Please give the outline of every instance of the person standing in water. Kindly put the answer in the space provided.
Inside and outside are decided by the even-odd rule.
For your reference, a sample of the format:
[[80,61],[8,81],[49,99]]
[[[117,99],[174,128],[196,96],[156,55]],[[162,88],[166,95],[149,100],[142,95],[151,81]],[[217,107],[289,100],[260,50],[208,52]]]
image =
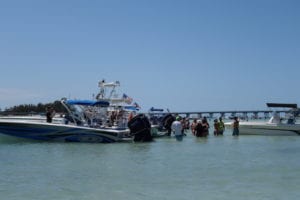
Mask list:
[[215,136],[219,135],[219,123],[217,119],[215,119],[214,122],[214,134]]
[[222,121],[222,117],[219,117],[219,121],[218,124],[219,128],[218,129],[219,133],[217,134],[222,135],[223,135],[225,128],[224,122]]
[[232,135],[234,136],[238,136],[239,134],[239,122],[237,117],[234,117],[233,128],[233,134]]
[[204,138],[205,137],[209,135],[209,130],[210,126],[206,117],[205,116],[202,120],[203,134]]
[[196,135],[196,129],[197,123],[197,119],[194,119],[191,125],[191,130],[193,135]]
[[172,123],[171,128],[176,138],[176,140],[181,141],[183,137],[182,131],[183,127],[181,121],[181,117],[179,116],[177,116],[175,121]]
[[204,128],[202,124],[201,120],[197,120],[197,123],[195,127],[195,136],[198,137],[207,137],[207,136],[204,131]]

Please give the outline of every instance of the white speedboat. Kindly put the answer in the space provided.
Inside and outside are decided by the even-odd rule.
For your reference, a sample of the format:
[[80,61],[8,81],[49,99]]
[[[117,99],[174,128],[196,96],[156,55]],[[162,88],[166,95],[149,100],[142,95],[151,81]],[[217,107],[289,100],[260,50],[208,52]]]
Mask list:
[[[268,122],[250,121],[240,121],[239,124],[239,134],[242,135],[280,135],[285,136],[296,135],[300,135],[300,124],[295,123],[295,117],[294,113],[298,111],[297,106],[296,104],[285,104],[271,103],[267,103],[268,108],[269,107],[278,107],[293,108],[290,112],[290,116],[286,120],[282,120],[279,115],[276,111],[273,113],[273,115]],[[228,122],[224,124],[228,128],[232,128],[232,122]]]
[[124,135],[129,133],[125,130],[117,130],[101,128],[93,128],[84,126],[80,126],[69,124],[58,124],[43,122],[26,121],[14,120],[0,120],[0,133],[16,137],[38,140],[50,141],[71,142],[96,142],[105,143],[118,142],[122,141]]
[[[109,102],[101,100],[102,101],[80,100],[70,100],[62,99],[61,102],[65,107],[68,112],[67,116],[62,120],[57,123],[48,123],[46,121],[40,121],[30,117],[22,119],[18,118],[14,119],[0,119],[0,133],[12,136],[30,139],[49,141],[80,142],[94,142],[107,143],[127,141],[132,139],[130,131],[127,127],[110,127],[106,126],[106,116],[99,115],[98,111],[103,109],[104,113],[109,104]],[[148,128],[143,125],[143,120],[137,117],[137,123],[133,123],[132,127],[139,133]],[[88,118],[86,114],[87,109],[92,112],[97,111],[97,115],[91,115]]]

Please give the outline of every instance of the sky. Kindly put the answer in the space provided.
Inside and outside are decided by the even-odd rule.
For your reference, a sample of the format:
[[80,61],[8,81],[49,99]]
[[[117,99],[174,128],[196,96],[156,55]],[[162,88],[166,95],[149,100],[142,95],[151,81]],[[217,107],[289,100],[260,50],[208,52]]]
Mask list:
[[107,82],[119,80],[121,84],[121,93],[125,93],[141,106],[143,111],[147,111],[150,107],[167,108],[171,111],[214,111],[266,109],[266,102],[287,103],[300,103],[300,65],[300,1],[296,0],[87,0],[0,0],[0,106],[1,110],[15,105],[26,104],[48,103],[63,98],[89,99],[99,91],[98,82],[104,78]]

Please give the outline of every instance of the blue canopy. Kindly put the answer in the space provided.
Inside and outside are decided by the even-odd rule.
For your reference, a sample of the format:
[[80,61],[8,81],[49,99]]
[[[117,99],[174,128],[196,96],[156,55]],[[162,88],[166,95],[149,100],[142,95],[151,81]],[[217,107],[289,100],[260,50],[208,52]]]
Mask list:
[[100,100],[102,101],[86,100],[69,100],[65,101],[67,103],[65,104],[73,105],[77,105],[92,106],[101,106],[105,107],[109,106],[109,102],[108,101],[104,101]]
[[133,106],[124,106],[124,109],[128,110],[137,111],[139,110],[137,107]]

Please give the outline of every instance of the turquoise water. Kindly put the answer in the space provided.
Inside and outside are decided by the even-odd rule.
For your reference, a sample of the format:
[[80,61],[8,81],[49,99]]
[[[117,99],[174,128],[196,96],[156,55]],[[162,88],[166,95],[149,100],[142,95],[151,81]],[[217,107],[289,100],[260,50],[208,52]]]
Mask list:
[[273,199],[300,199],[300,137],[294,136],[246,136],[232,137],[230,132],[225,132],[224,136],[215,137],[211,135],[206,139],[193,137],[190,133],[179,143],[175,138],[161,138],[151,143],[131,143],[95,144],[34,142],[0,136],[0,190],[1,198],[6,200],[29,199],[48,200],[59,199],[82,200],[111,199],[150,200],[157,199],[161,200],[204,199],[229,200],[242,199]]

